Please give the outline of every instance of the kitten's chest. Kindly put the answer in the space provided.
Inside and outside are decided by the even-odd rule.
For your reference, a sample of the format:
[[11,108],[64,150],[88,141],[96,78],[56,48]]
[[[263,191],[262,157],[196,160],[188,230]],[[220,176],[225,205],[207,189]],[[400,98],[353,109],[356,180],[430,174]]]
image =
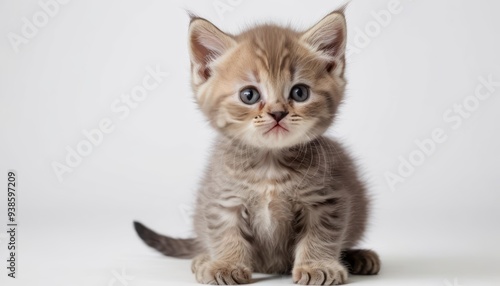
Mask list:
[[296,197],[297,179],[295,175],[285,168],[273,162],[268,162],[251,170],[247,175],[247,186],[250,191],[248,201],[251,207],[252,220],[252,224],[255,230],[260,233],[273,234],[278,234],[284,231],[290,226],[294,217],[294,212]]
[[286,192],[283,191],[282,186],[275,184],[270,184],[262,183],[255,186],[254,193],[250,201],[251,226],[256,236],[266,243],[276,241],[276,243],[284,238],[288,237],[292,226],[294,215],[294,204],[292,198],[288,196]]
[[261,271],[268,272],[282,272],[291,267],[291,258],[290,258],[292,242],[295,236],[293,235],[294,205],[293,201],[282,191],[280,187],[273,184],[257,184],[253,190],[253,195],[248,203],[249,208],[250,226],[254,237],[255,263],[254,267],[258,267]]

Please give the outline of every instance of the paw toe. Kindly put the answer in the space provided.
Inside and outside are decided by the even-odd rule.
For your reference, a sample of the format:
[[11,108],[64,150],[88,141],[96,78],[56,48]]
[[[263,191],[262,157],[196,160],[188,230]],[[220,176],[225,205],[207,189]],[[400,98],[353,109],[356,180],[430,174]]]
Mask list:
[[373,275],[377,274],[380,270],[381,263],[379,257],[374,251],[360,249],[362,250],[348,250],[343,253],[343,260],[348,267],[350,273],[358,275]]
[[347,280],[347,272],[345,268],[338,263],[334,263],[328,264],[323,263],[316,265],[306,265],[298,267],[293,270],[293,277],[294,283],[302,285],[337,285],[344,284]]

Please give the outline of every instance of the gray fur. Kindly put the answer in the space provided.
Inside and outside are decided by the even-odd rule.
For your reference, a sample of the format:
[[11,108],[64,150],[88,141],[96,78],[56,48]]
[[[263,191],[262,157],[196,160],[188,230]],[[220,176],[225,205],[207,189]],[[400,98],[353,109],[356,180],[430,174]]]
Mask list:
[[[369,206],[365,188],[350,157],[339,143],[322,135],[333,122],[344,92],[345,44],[345,21],[342,10],[328,15],[310,29],[302,33],[271,25],[258,26],[235,37],[224,33],[203,18],[194,18],[190,25],[190,47],[193,89],[200,108],[219,133],[197,196],[194,224],[196,239],[178,240],[157,234],[136,222],[136,229],[142,239],[150,246],[169,256],[189,258],[194,257],[192,269],[198,282],[208,284],[241,284],[250,282],[252,272],[273,273],[291,273],[295,284],[334,285],[346,283],[348,271],[354,274],[377,274],[380,268],[379,258],[374,251],[352,249],[361,239],[365,230]],[[262,99],[256,104],[245,104],[238,100],[239,89],[249,85],[262,92]],[[297,83],[308,86],[311,95],[305,102],[295,102],[288,95],[292,86]],[[273,113],[285,114],[280,120],[273,117]]]

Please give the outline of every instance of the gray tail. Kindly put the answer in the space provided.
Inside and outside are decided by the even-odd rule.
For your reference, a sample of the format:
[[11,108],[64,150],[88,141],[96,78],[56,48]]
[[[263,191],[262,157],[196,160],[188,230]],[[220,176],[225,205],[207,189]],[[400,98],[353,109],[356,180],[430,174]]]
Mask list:
[[142,224],[138,222],[134,221],[134,227],[137,233],[142,240],[149,246],[157,250],[167,256],[179,258],[193,258],[197,254],[198,246],[195,239],[176,239],[161,235],[153,231]]

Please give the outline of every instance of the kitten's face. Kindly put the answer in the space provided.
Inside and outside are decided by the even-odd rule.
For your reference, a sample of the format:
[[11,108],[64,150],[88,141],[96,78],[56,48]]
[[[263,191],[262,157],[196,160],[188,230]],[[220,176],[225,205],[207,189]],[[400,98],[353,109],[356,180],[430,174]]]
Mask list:
[[213,125],[224,134],[229,137],[259,148],[276,149],[290,147],[313,139],[324,132],[332,122],[338,106],[342,98],[345,84],[343,77],[345,37],[345,22],[342,14],[336,13],[329,15],[308,31],[301,33],[275,26],[260,26],[236,36],[230,36],[223,33],[207,21],[202,19],[193,19],[190,28],[190,39],[192,70],[192,83],[198,103]]

